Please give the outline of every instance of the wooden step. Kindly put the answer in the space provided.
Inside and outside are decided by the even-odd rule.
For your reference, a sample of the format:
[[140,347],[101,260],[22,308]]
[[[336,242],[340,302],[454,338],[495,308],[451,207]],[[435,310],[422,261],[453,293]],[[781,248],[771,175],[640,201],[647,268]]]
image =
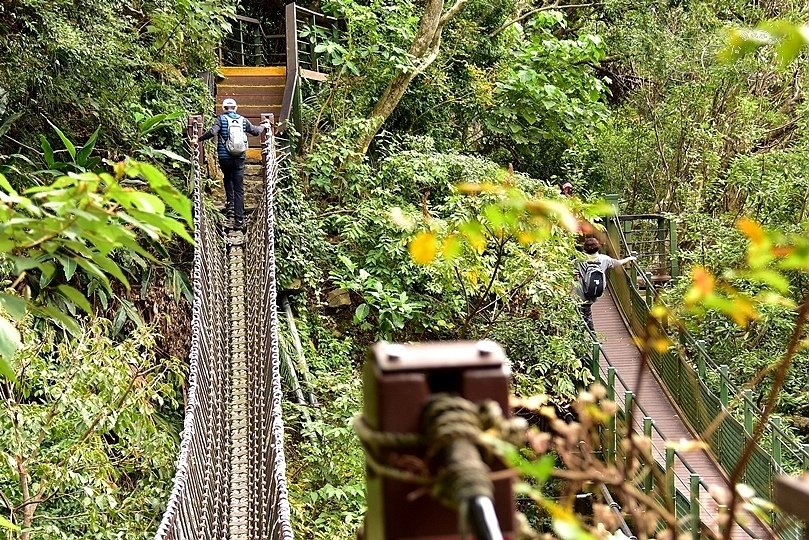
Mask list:
[[283,88],[278,92],[273,94],[255,95],[239,93],[218,93],[217,99],[221,103],[226,98],[231,98],[235,99],[240,109],[245,106],[261,106],[280,107],[283,99]]
[[267,66],[261,67],[241,66],[239,67],[220,67],[219,70],[220,74],[227,78],[232,77],[284,77],[286,74],[286,66]]

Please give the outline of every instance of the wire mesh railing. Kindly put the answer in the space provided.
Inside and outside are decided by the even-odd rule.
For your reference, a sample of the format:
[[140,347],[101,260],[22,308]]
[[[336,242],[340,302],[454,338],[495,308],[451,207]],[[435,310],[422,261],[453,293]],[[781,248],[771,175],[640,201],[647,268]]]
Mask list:
[[[652,443],[650,453],[655,462],[645,464],[656,468],[656,473],[650,472],[643,487],[644,491],[656,493],[664,507],[670,507],[678,518],[689,517],[685,529],[693,529],[693,522],[699,523],[714,531],[719,531],[719,522],[717,517],[718,503],[710,496],[708,484],[700,478],[696,468],[690,463],[683,453],[672,447],[665,446],[670,437],[665,434],[654,421],[653,417],[632,388],[620,374],[601,343],[591,334],[594,340],[593,345],[592,371],[597,381],[602,383],[607,389],[608,398],[615,402],[618,407],[617,417],[621,422],[615,422],[605,435],[605,447],[608,460],[615,461],[619,456],[619,427],[623,422],[624,430],[631,410],[633,430],[646,436]],[[656,485],[654,478],[666,478],[665,486]],[[699,479],[696,486],[692,485],[692,479],[695,475]],[[751,537],[756,537],[754,533],[742,525]],[[641,414],[635,414],[636,410]]]
[[669,217],[661,214],[638,214],[636,215],[623,215],[619,216],[622,235],[626,242],[627,252],[635,255],[638,259],[639,266],[643,268],[646,273],[652,274],[654,281],[667,281],[678,276],[679,270],[677,251],[677,235],[676,222]]
[[[263,134],[262,151],[266,180],[263,197],[257,209],[250,217],[246,233],[221,228],[202,196],[201,145],[192,150],[192,162],[195,240],[193,287],[194,293],[188,398],[175,478],[165,512],[155,536],[156,540],[183,540],[268,538],[274,540],[291,540],[290,510],[287,497],[281,404],[282,398],[276,300],[274,236],[274,189],[280,173],[280,156],[272,128]],[[202,116],[196,116],[189,119],[189,136],[198,137],[202,130]],[[265,118],[271,124],[271,114]]]
[[231,26],[231,32],[224,37],[220,45],[220,64],[227,66],[253,66],[251,67],[282,65],[286,63],[285,34],[270,34],[266,32],[260,20],[243,16],[235,16]]
[[[684,415],[694,432],[702,434],[713,455],[727,472],[735,470],[747,444],[754,444],[751,456],[743,474],[742,481],[752,486],[759,495],[772,501],[774,477],[785,472],[781,455],[784,447],[799,467],[805,467],[809,462],[809,452],[793,441],[783,437],[784,433],[777,420],[766,425],[765,436],[775,442],[776,453],[768,453],[758,444],[752,442],[753,408],[748,412],[747,427],[732,414],[728,407],[731,388],[726,366],[718,366],[709,357],[702,346],[686,330],[675,336],[668,336],[660,324],[650,316],[650,309],[657,296],[656,285],[642,266],[633,260],[628,272],[612,272],[608,278],[618,304],[635,336],[645,336],[650,329],[663,337],[670,337],[674,343],[681,342],[683,347],[670,347],[663,351],[653,347],[648,347],[648,361],[657,374]],[[617,258],[630,251],[623,227],[617,218],[608,223],[608,253]],[[773,514],[773,524],[784,538],[799,538],[801,526],[789,517]],[[718,378],[721,387],[719,397],[708,385],[709,374]],[[748,405],[752,405],[742,393],[737,396]]]

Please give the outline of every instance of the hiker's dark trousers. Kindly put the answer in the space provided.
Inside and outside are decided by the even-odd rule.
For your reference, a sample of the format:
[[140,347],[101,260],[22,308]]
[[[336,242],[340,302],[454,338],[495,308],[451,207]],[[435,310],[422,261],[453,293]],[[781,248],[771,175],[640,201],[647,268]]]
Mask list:
[[233,209],[234,220],[237,226],[242,225],[244,218],[244,179],[245,159],[235,158],[233,159],[220,159],[219,163],[224,176],[224,186],[226,194],[227,207]]
[[582,316],[587,326],[591,331],[595,331],[593,322],[592,313],[592,303],[584,302],[579,305],[579,309]]

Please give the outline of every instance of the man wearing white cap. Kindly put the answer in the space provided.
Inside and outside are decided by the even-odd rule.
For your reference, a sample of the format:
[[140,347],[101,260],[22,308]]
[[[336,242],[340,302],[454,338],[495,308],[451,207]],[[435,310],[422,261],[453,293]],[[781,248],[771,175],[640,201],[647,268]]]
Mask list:
[[220,115],[210,129],[199,138],[200,143],[218,135],[217,152],[220,167],[223,173],[226,196],[226,205],[225,212],[228,217],[232,217],[236,228],[244,228],[244,194],[243,183],[245,160],[247,148],[247,133],[258,136],[267,126],[255,126],[247,119],[236,113],[238,106],[235,100],[227,97],[222,103],[224,114]]

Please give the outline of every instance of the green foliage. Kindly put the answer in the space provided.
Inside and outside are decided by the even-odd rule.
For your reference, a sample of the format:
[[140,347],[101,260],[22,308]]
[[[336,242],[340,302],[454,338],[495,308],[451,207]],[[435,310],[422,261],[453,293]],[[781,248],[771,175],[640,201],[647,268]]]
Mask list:
[[[137,125],[150,116],[177,111],[200,111],[209,103],[204,84],[196,76],[197,72],[214,69],[215,63],[214,49],[221,35],[229,29],[228,17],[234,13],[234,6],[229,0],[190,0],[105,2],[101,0],[60,1],[20,0],[0,11],[0,119],[15,117],[7,134],[10,138],[0,141],[0,153],[12,154],[20,147],[15,140],[36,147],[35,136],[47,129],[43,118],[55,119],[62,129],[77,138],[87,138],[100,124],[106,143],[131,155],[143,139]],[[160,148],[173,147],[176,153],[181,150],[180,134],[183,126],[177,122],[148,134],[149,144]],[[35,110],[44,115],[31,114]]]
[[[192,222],[190,201],[173,187],[159,169],[145,163],[128,161],[115,164],[111,172],[81,172],[58,177],[51,185],[32,187],[20,193],[0,174],[0,251],[13,266],[11,275],[16,277],[12,286],[22,293],[34,315],[52,319],[72,334],[79,335],[80,329],[74,318],[78,308],[90,315],[93,310],[80,283],[88,284],[86,288],[104,304],[114,295],[111,277],[129,289],[129,280],[113,257],[117,250],[125,250],[145,261],[157,260],[140,244],[142,237],[154,242],[169,240],[175,235],[191,242],[184,223],[174,218],[172,212],[188,224]],[[14,347],[19,345],[18,337],[5,315],[0,315],[3,347],[0,352],[6,363]],[[25,312],[18,304],[11,306],[13,296],[4,295],[4,312],[19,321]],[[141,184],[147,185],[152,193],[136,189]]]
[[364,456],[350,424],[352,417],[359,411],[361,403],[361,378],[358,372],[356,359],[361,356],[361,347],[348,335],[340,336],[328,318],[314,313],[302,312],[298,323],[314,379],[313,385],[322,408],[310,411],[316,419],[306,424],[300,410],[291,405],[286,405],[287,432],[293,438],[286,445],[290,491],[296,536],[316,539],[353,538],[361,523],[364,511]]
[[[157,358],[154,353],[154,336],[149,329],[138,330],[118,345],[110,339],[110,323],[97,318],[74,338],[66,339],[51,329],[36,333],[37,338],[18,352],[18,384],[4,386],[0,410],[0,492],[12,507],[4,510],[14,524],[31,532],[33,537],[47,539],[114,538],[151,538],[169,492],[179,437],[175,427],[183,396],[178,389],[183,376],[179,360]],[[30,522],[23,517],[26,503],[32,512]],[[21,326],[28,337],[33,331],[27,322]]]
[[607,110],[603,101],[607,87],[593,72],[593,67],[605,56],[605,46],[599,35],[583,33],[572,39],[558,39],[555,32],[566,27],[566,22],[561,12],[547,11],[535,15],[525,27],[525,36],[514,44],[515,56],[508,58],[507,65],[495,84],[492,100],[494,105],[490,115],[486,117],[486,125],[492,132],[503,135],[519,145],[536,144],[545,139],[566,138],[569,133],[598,130],[607,119]]

